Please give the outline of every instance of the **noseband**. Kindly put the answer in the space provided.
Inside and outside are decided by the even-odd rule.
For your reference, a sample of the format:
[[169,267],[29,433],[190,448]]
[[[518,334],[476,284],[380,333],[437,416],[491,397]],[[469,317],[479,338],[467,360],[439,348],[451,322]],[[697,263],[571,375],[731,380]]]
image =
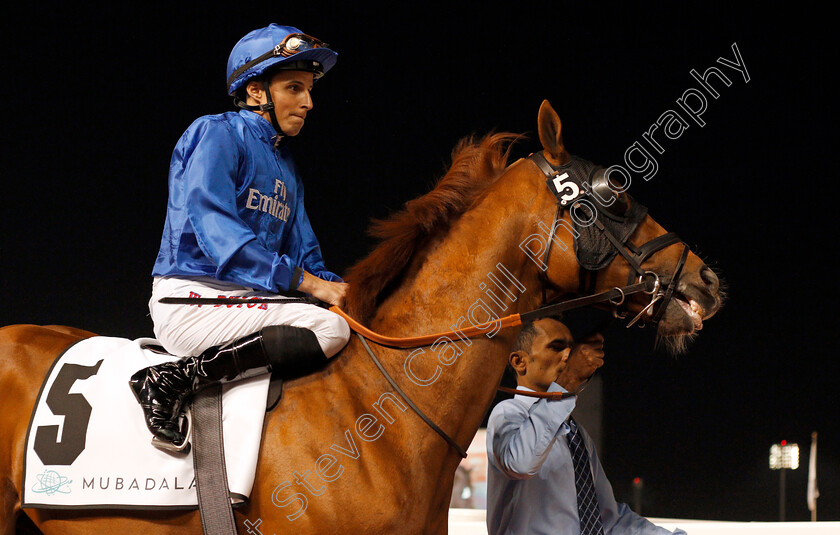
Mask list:
[[[609,182],[607,169],[572,155],[564,165],[553,166],[540,151],[527,157],[545,174],[547,186],[557,200],[557,206],[541,264],[546,269],[557,226],[563,210],[569,210],[574,226],[575,249],[580,265],[579,294],[593,294],[598,270],[606,266],[617,253],[627,261],[630,267],[626,287],[612,289],[620,294],[620,298],[608,300],[616,317],[625,318],[627,314],[618,310],[629,291],[637,290],[638,285],[644,285],[643,292],[651,296],[651,301],[627,324],[627,328],[641,320],[644,326],[643,315],[647,315],[651,323],[658,324],[671,300],[690,249],[675,233],[670,232],[659,236],[637,247],[630,242],[630,238],[646,214],[646,209],[627,195],[616,191]],[[655,253],[675,243],[683,243],[683,250],[673,274],[663,290],[659,274],[642,269],[642,263]],[[547,304],[546,287],[551,284],[543,270],[540,275],[543,280],[543,306],[532,313],[539,313],[538,317],[589,304],[576,304],[589,298],[581,298],[557,304],[562,306]],[[591,251],[580,240],[583,231],[592,225],[611,246],[611,251]],[[575,215],[576,211],[585,215],[582,223]],[[654,306],[658,301],[659,305],[654,313]]]
[[[564,209],[587,211],[587,226],[593,225],[615,250],[597,254],[598,264],[585,266],[580,255],[592,252],[579,247],[578,238],[579,232],[575,230],[575,249],[581,264],[580,293],[585,296],[553,303],[547,303],[545,288],[551,284],[543,271],[539,272],[543,282],[543,306],[537,309],[502,319],[502,324],[511,318],[510,327],[573,309],[594,305],[611,305],[615,316],[624,318],[627,314],[617,312],[627,296],[638,293],[644,293],[651,296],[651,300],[626,326],[631,326],[647,315],[655,325],[660,321],[672,297],[689,252],[689,247],[673,232],[663,234],[636,248],[629,239],[646,214],[646,209],[626,195],[622,196],[610,186],[606,170],[574,156],[564,166],[552,166],[540,152],[528,156],[545,174],[547,185],[557,199],[558,203],[542,262],[545,270],[558,222]],[[414,347],[433,343],[441,334],[413,338],[408,345],[401,339],[387,339],[365,329],[336,307],[335,312],[343,316],[356,332],[369,356],[395,390],[428,425],[464,458],[467,452],[417,407],[403,391],[382,365],[365,340],[365,336],[376,336],[381,345],[397,347]],[[683,243],[683,250],[673,274],[664,289],[657,273],[643,269],[642,265],[651,255],[675,243]],[[613,288],[604,292],[594,293],[597,270],[607,265],[616,254],[621,254],[631,267],[626,286]],[[525,395],[553,399],[574,396],[574,393],[529,393]],[[591,273],[588,292],[584,291],[584,273]],[[483,331],[475,326],[470,333],[462,332],[460,336],[472,336]],[[503,391],[519,394],[524,392],[498,387]],[[659,306],[654,313],[654,306],[658,301]],[[604,216],[606,224],[598,218]]]

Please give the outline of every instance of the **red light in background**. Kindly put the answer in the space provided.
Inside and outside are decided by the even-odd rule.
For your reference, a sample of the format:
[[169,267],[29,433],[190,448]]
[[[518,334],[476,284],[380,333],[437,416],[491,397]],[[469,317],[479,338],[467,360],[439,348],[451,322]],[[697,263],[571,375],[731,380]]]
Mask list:
[[786,440],[782,440],[781,442],[781,446],[785,446],[787,443],[787,441]]

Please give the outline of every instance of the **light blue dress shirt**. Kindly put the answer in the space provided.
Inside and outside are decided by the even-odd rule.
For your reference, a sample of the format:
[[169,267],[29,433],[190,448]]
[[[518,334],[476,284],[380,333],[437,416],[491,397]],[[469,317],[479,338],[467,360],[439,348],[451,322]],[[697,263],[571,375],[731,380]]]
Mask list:
[[[495,406],[489,418],[487,430],[488,479],[487,500],[487,526],[489,535],[580,535],[580,530],[573,466],[570,451],[565,436],[569,431],[567,420],[575,406],[575,398],[549,400],[517,395],[512,399],[503,401]],[[581,428],[583,439],[589,454],[594,483],[606,535],[663,535],[673,533],[636,514],[625,504],[616,502],[611,486],[600,464],[591,437]],[[548,392],[566,392],[558,385],[552,382]],[[684,531],[677,529],[674,535],[685,535]],[[531,390],[519,385],[518,390]]]

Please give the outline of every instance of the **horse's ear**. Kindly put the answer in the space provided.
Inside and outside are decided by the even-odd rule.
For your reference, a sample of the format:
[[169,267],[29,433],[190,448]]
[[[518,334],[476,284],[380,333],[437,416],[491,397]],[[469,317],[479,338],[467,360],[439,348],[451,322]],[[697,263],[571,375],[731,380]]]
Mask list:
[[560,119],[548,100],[544,100],[540,107],[538,117],[538,129],[540,142],[548,155],[557,165],[565,163],[568,157],[563,143],[562,134],[562,127]]

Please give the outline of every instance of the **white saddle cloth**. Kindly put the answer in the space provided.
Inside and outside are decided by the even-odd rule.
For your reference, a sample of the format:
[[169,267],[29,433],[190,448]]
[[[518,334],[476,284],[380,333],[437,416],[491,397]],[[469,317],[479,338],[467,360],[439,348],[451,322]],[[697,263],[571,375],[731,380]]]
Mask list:
[[[197,503],[192,454],[172,454],[151,446],[151,435],[144,422],[143,413],[128,384],[129,377],[142,368],[178,358],[141,349],[143,343],[157,343],[151,339],[131,340],[107,337],[94,337],[75,344],[56,360],[43,384],[27,431],[22,506],[30,508],[83,507],[172,507],[195,508]],[[223,422],[225,461],[232,500],[246,499],[252,490],[261,439],[269,377],[265,375],[225,385],[223,389]]]

